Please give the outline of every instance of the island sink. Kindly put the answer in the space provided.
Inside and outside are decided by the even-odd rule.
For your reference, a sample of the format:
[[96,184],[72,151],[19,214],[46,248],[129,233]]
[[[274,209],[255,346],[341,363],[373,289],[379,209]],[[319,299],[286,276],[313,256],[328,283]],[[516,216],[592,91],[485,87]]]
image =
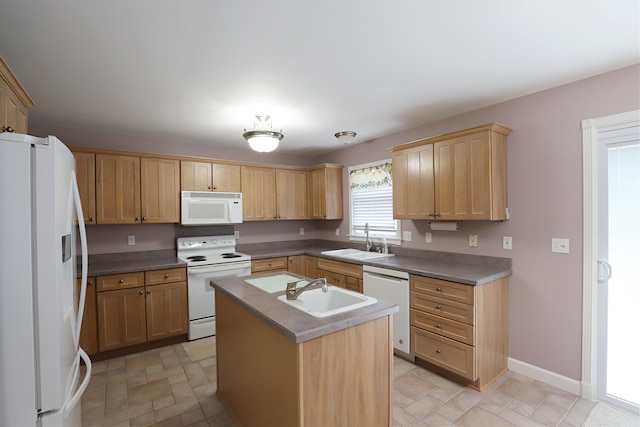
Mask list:
[[329,286],[327,292],[323,292],[321,288],[314,289],[305,291],[293,300],[288,300],[285,295],[279,296],[278,300],[311,316],[318,318],[322,318],[346,312],[376,303],[376,299],[365,295],[334,286]]

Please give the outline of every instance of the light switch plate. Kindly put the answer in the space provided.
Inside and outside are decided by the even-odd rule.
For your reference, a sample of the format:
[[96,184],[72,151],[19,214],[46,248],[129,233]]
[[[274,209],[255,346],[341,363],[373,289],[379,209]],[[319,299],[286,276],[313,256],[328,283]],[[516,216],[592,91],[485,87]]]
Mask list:
[[570,243],[569,239],[559,238],[552,238],[552,252],[557,253],[564,253],[568,254],[570,251]]
[[335,230],[335,235],[338,236],[340,235],[340,230],[341,229],[337,228]]
[[469,247],[477,247],[478,245],[478,236],[474,234],[470,234],[469,237]]
[[300,235],[304,235],[304,231],[305,232],[303,227],[301,227],[300,230]]
[[411,231],[404,231],[403,234],[403,240],[406,241],[411,241],[412,239],[412,235]]
[[237,239],[241,236],[240,235],[239,231],[234,231],[234,238]]
[[129,235],[128,238],[128,245],[135,245],[135,235]]

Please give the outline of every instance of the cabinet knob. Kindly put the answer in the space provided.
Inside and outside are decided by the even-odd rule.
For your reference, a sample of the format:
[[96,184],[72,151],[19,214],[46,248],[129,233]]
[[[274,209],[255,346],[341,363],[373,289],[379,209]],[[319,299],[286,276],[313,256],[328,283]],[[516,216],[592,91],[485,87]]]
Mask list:
[[123,279],[119,279],[119,283],[121,284],[125,282],[124,281]]
[[206,187],[210,190],[212,189],[212,186],[210,186]]
[[441,309],[441,306],[440,305],[436,305],[435,308],[439,310]]
[[403,339],[399,339],[399,344],[403,344],[404,342],[404,340]]
[[141,218],[143,219],[141,220],[146,221],[147,219],[147,217],[145,216]]
[[135,221],[140,221],[140,217],[135,217]]
[[165,279],[169,278],[169,274],[165,274],[164,277]]
[[14,133],[16,132],[11,126],[5,127],[3,125],[2,130],[3,132],[7,132]]
[[213,186],[213,189],[216,190],[217,188],[217,186]]
[[148,290],[146,291],[148,295],[149,294],[151,293],[151,290]]
[[268,263],[268,267],[272,267],[272,264],[270,263]]
[[87,285],[93,285],[94,284],[93,281],[91,281],[91,280],[87,282]]
[[435,328],[441,328],[441,325],[439,324],[434,325],[437,327]]
[[437,288],[436,289],[437,292],[441,292],[443,290],[439,287]]
[[139,294],[142,295],[145,293],[143,291],[139,291]]
[[89,222],[95,222],[95,218],[94,217],[90,217],[89,220]]
[[438,349],[437,348],[436,353],[440,354],[442,352],[440,351],[442,350]]
[[435,214],[434,212],[434,216],[436,217],[440,216],[440,214],[436,212]]
[[433,217],[434,215],[434,213],[432,212],[428,212],[428,214],[426,214],[430,217]]

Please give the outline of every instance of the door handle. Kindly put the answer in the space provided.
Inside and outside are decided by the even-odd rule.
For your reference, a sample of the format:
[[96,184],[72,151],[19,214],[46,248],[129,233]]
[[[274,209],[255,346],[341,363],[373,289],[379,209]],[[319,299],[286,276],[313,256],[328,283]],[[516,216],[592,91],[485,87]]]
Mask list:
[[612,276],[612,268],[610,264],[606,261],[601,259],[597,261],[598,265],[598,279],[597,277],[598,282],[605,282],[609,280]]

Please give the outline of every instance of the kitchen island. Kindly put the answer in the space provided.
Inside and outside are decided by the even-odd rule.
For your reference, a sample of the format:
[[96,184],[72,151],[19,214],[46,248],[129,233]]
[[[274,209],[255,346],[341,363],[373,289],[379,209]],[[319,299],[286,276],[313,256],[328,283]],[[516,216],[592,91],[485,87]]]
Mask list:
[[249,278],[230,277],[212,280],[211,285],[216,289],[216,316],[217,394],[239,425],[321,426],[342,425],[391,425],[393,402],[392,392],[393,374],[392,315],[398,309],[396,305],[386,301],[379,301],[371,305],[324,318],[312,317],[279,301],[277,297],[284,294],[285,282],[280,292],[268,293],[243,280],[258,277],[254,275]]

